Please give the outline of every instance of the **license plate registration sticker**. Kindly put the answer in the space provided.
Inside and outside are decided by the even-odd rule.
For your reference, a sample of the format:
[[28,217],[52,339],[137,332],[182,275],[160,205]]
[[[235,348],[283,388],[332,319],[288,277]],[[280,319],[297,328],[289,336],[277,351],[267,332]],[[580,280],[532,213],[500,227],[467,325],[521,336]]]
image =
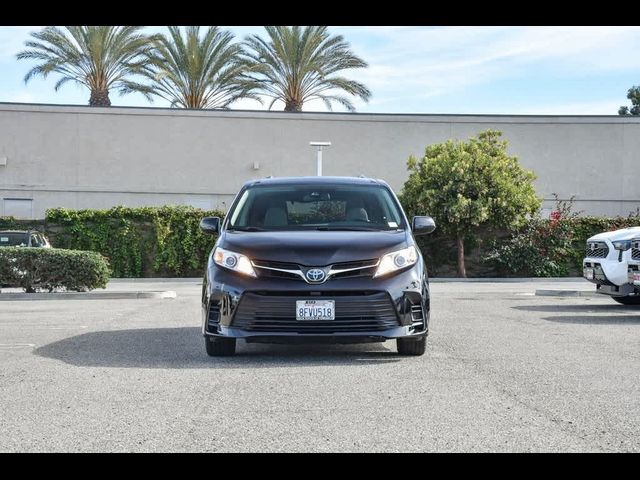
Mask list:
[[335,300],[298,300],[296,303],[296,320],[335,320]]
[[590,280],[594,279],[594,269],[592,268],[585,268],[584,271],[584,276],[585,278]]

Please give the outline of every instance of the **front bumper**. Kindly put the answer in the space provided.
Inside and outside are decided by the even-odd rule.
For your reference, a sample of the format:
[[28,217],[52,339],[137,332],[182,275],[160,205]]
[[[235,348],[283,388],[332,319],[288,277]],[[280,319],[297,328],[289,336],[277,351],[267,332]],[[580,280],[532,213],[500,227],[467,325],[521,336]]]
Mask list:
[[[427,336],[430,307],[428,282],[419,261],[415,266],[403,272],[388,277],[376,279],[365,277],[334,279],[319,285],[311,285],[295,280],[267,278],[251,278],[211,265],[204,280],[202,304],[202,331],[204,336],[243,338],[249,341],[279,341],[314,340],[341,343],[351,343],[365,341],[381,341],[394,338]],[[297,321],[295,317],[295,301],[304,299],[325,300],[335,300],[335,320],[319,321]]]
[[[625,258],[620,262],[617,257],[614,259],[592,258],[585,258],[583,261],[583,277],[592,283],[596,284],[597,293],[613,296],[625,296],[634,293],[635,289],[633,285],[629,280],[628,264]],[[592,271],[592,276],[588,275]]]

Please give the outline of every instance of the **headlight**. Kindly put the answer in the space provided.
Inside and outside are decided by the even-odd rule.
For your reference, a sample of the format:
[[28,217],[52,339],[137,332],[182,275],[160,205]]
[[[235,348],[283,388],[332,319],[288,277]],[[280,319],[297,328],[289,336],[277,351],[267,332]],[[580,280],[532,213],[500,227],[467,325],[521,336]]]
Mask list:
[[613,241],[612,243],[614,247],[616,250],[625,251],[629,250],[631,248],[632,242],[631,240],[624,240],[620,241]]
[[418,254],[416,249],[413,245],[404,249],[389,253],[380,258],[380,262],[373,278],[380,276],[402,269],[415,264],[418,259]]
[[250,260],[244,255],[217,247],[213,254],[213,259],[216,264],[220,266],[249,276],[256,277],[256,275]]

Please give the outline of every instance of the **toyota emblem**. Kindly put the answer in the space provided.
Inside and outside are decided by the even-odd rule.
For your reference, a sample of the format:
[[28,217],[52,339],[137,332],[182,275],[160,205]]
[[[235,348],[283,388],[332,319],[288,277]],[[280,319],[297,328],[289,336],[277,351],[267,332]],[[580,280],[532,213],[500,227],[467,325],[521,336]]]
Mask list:
[[310,282],[314,282],[316,283],[324,281],[326,275],[323,269],[316,268],[312,269],[311,269],[306,272],[306,277]]

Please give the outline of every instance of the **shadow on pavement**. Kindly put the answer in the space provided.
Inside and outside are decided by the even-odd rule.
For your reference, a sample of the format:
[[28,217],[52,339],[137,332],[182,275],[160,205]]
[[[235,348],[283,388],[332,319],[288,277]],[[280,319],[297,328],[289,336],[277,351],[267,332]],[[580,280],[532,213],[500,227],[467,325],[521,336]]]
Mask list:
[[[205,351],[204,341],[200,328],[190,327],[174,328],[136,329],[90,332],[45,345],[34,350],[35,355],[55,359],[76,366],[131,368],[268,368],[291,365],[300,366],[320,366],[377,364],[396,362],[402,359],[395,351],[395,343],[382,344],[378,343],[347,345],[313,345],[247,344],[238,340],[237,354],[232,357],[208,357]],[[392,350],[385,345],[394,346]]]
[[611,312],[622,313],[624,312],[640,314],[640,306],[627,306],[615,303],[611,300],[611,304],[568,304],[546,305],[514,306],[510,308],[517,309],[515,310],[538,312],[574,312],[578,313],[599,312]]
[[543,320],[559,323],[572,324],[582,324],[605,325],[640,325],[640,315],[627,316],[619,315],[602,315],[580,316],[577,315],[573,316],[560,316],[544,317]]

